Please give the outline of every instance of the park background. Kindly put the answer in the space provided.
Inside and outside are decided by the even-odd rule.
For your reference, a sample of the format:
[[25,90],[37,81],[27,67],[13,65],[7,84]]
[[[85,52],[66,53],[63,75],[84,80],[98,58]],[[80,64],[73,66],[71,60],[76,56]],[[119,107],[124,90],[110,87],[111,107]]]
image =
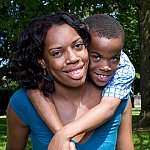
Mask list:
[[[33,0],[0,0],[0,150],[5,149],[6,139],[6,111],[7,105],[11,96],[13,92],[19,88],[11,72],[11,56],[15,49],[17,38],[20,32],[27,24],[31,19],[47,14],[58,11],[74,12],[80,15],[83,19],[91,15],[98,13],[104,13],[110,15],[114,17],[121,22],[124,28],[126,37],[123,51],[128,55],[131,61],[135,67],[136,72],[136,76],[133,85],[133,93],[132,97],[133,107],[132,109],[133,113],[133,139],[135,147],[135,150],[150,150],[150,0]],[[27,149],[31,149],[30,141]]]

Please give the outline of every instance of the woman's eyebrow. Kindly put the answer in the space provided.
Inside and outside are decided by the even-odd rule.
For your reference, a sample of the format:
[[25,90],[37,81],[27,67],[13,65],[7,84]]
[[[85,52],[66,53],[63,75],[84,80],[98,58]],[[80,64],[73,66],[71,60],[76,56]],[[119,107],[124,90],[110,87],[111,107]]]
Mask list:
[[50,48],[47,50],[50,51],[56,49],[61,49],[63,47],[60,46],[56,47],[58,46]]
[[83,43],[83,41],[81,37],[78,38],[74,41],[72,42],[75,43],[80,40],[82,40]]

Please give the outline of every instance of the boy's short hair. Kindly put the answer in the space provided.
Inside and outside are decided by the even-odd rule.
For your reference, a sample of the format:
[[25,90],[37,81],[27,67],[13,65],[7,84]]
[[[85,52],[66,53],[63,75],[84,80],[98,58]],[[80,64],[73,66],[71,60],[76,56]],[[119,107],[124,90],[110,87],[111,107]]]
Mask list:
[[112,38],[118,38],[118,37],[123,39],[123,43],[125,38],[124,30],[121,24],[114,18],[110,16],[103,14],[96,14],[92,16],[90,16],[84,20],[85,22],[89,27],[89,29],[91,36],[94,36],[105,37],[109,39]]

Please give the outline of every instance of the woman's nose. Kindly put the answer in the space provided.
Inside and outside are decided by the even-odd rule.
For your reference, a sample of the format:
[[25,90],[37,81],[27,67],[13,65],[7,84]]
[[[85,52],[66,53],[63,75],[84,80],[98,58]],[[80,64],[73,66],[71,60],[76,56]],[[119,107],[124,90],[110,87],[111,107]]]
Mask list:
[[67,64],[70,63],[74,63],[80,60],[79,56],[75,53],[77,52],[72,51],[74,50],[70,48],[69,50],[68,48],[67,54],[67,58],[66,62]]

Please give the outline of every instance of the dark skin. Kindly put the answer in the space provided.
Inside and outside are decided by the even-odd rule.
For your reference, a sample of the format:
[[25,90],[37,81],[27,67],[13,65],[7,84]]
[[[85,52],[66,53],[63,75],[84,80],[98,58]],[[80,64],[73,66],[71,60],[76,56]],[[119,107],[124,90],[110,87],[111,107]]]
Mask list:
[[[10,105],[8,105],[7,112],[7,126],[8,124],[9,128],[7,128],[7,133],[10,133],[7,136],[7,144],[6,149],[8,150],[12,149],[10,150],[21,150],[25,149],[28,139],[28,136],[30,131],[29,127],[24,124],[17,115],[14,111]],[[18,141],[20,141],[20,144],[15,144],[13,143],[18,143]],[[21,139],[22,139],[24,140],[19,140]],[[16,123],[17,121],[17,125]],[[21,134],[18,134],[19,133]]]
[[[76,132],[77,134],[81,133],[85,131],[91,130],[96,127],[97,122],[93,118],[98,118],[92,115],[95,114],[104,114],[105,118],[107,113],[109,116],[109,111],[111,115],[111,108],[108,106],[115,106],[112,113],[113,115],[113,113],[119,104],[120,102],[119,98],[118,100],[114,98],[114,101],[112,97],[111,97],[109,102],[108,97],[103,97],[101,101],[101,104],[106,107],[106,112],[104,111],[105,109],[100,109],[101,105],[99,105],[95,107],[77,121],[70,124],[62,128],[63,125],[59,122],[58,124],[57,119],[59,119],[59,118],[56,111],[55,114],[57,115],[55,119],[54,115],[55,116],[54,114],[53,117],[56,122],[52,122],[49,116],[51,115],[45,115],[44,110],[42,113],[41,106],[39,109],[36,105],[38,112],[40,109],[40,114],[44,119],[47,123],[50,128],[53,127],[54,134],[59,129],[61,129],[61,131],[57,133],[54,137],[55,137],[52,141],[53,144],[50,144],[50,148],[53,149],[52,145],[58,145],[58,149],[62,149],[61,147],[65,141],[62,139],[67,139],[66,142],[69,141],[70,137],[76,136]],[[103,39],[98,37],[94,37],[93,39],[94,39],[91,45],[92,52],[90,52],[90,55],[93,60],[90,65],[91,70],[94,70],[91,68],[97,68],[100,66],[102,67],[97,60],[95,64],[94,63],[95,58],[98,59],[104,58],[103,64],[105,65],[109,64],[110,66],[104,66],[104,69],[102,68],[100,69],[105,71],[106,72],[112,72],[108,74],[113,74],[115,71],[119,62],[120,50],[122,46],[122,40],[119,38],[111,40]],[[132,139],[132,134],[131,129],[132,125],[130,123],[129,127],[127,124],[125,127],[123,123],[120,125],[123,126],[119,131],[120,133],[119,132],[120,141],[124,140],[124,138],[127,139],[126,136],[122,136],[120,135],[125,135],[125,133],[129,133],[128,134],[131,138],[127,138],[130,140],[126,140],[127,143],[131,141],[131,143],[129,149],[132,149],[133,147]],[[49,114],[51,114],[50,109],[50,107],[55,109],[55,107],[47,101],[45,105],[42,100],[42,102],[43,108],[48,110]],[[106,49],[104,44],[97,44],[95,43],[100,43],[104,41],[102,40],[106,40],[105,41],[104,43],[108,42],[106,45],[109,53],[103,54],[103,49]],[[95,79],[95,83],[100,86],[100,85],[104,85],[103,86],[107,84],[107,81],[102,83],[96,80]],[[131,114],[127,112],[124,118],[131,120]],[[85,123],[84,126],[83,123],[84,119],[89,121],[86,121],[91,123],[89,124]],[[117,146],[121,149],[124,149],[123,144],[122,146]],[[81,123],[84,127],[84,128],[79,127]],[[70,132],[68,135],[68,131],[74,131],[75,133]],[[125,130],[122,130],[125,128],[126,130],[128,132],[124,132]],[[116,104],[115,105],[111,102],[116,102]],[[100,53],[99,49],[102,49],[101,53]],[[32,100],[35,97],[31,97]],[[113,52],[112,49],[116,51]],[[92,79],[94,80],[94,75]],[[108,46],[109,44],[110,43],[110,47]],[[95,44],[97,47],[94,47]],[[113,66],[115,67],[113,69],[112,65]],[[29,95],[32,96],[32,93]],[[57,142],[57,141],[61,141],[62,142]],[[113,44],[112,46],[111,44],[112,42]],[[90,118],[90,114],[92,114],[91,116]],[[68,139],[66,138],[64,137],[68,137]],[[109,69],[110,67],[111,66],[111,69]],[[103,119],[102,117],[99,118]],[[115,46],[118,45],[118,47]],[[91,75],[92,77],[92,72]],[[37,94],[38,96],[38,91]],[[47,107],[50,106],[49,108]],[[91,117],[92,119],[90,120]],[[86,126],[89,125],[88,127]],[[60,145],[58,144],[61,143]]]

